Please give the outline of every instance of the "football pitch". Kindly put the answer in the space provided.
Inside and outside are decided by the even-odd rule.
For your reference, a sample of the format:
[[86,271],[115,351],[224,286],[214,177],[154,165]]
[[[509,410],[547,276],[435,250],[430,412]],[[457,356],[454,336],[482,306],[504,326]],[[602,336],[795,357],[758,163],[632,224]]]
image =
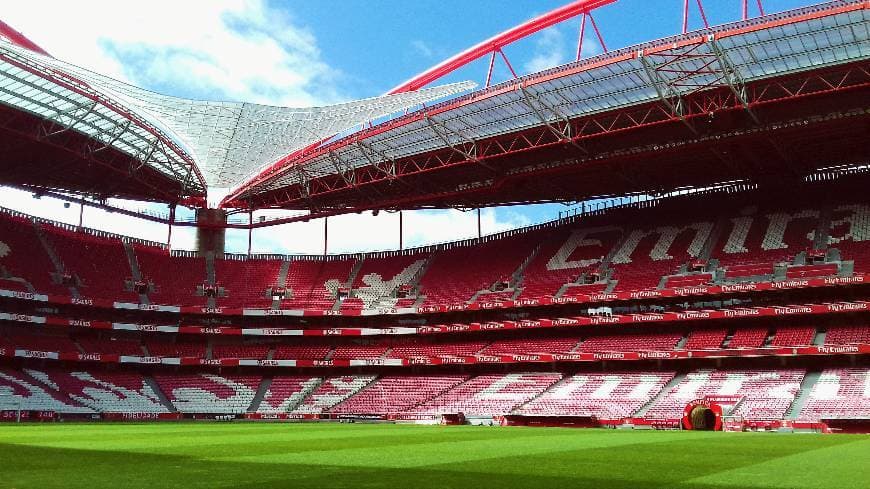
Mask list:
[[634,488],[657,487],[716,488],[870,488],[870,436],[846,435],[632,431],[544,428],[456,427],[346,424],[186,423],[116,424],[87,424],[0,425],[0,488],[219,488],[473,488]]

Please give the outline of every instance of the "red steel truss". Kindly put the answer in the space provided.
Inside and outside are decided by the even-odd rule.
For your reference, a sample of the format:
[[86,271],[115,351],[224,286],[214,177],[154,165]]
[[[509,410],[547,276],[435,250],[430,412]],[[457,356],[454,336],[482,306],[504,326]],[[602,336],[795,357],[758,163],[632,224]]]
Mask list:
[[[867,4],[853,3],[809,11],[796,16],[782,17],[659,43],[635,52],[618,52],[599,61],[517,80],[453,102],[415,113],[397,122],[364,130],[348,138],[290,155],[235,191],[222,202],[223,207],[306,209],[311,214],[290,221],[372,209],[397,209],[464,205],[444,201],[443,197],[498,191],[504,180],[520,175],[533,176],[537,171],[533,168],[510,168],[505,172],[494,171],[492,160],[524,155],[531,160],[551,157],[546,150],[570,146],[577,149],[578,161],[589,152],[583,146],[594,139],[677,122],[694,132],[693,121],[721,112],[739,110],[749,118],[742,123],[746,129],[759,122],[754,109],[778,103],[796,103],[808,97],[867,89],[868,85],[868,65],[864,63],[808,72],[777,79],[757,80],[747,84],[717,45],[726,38],[845,12],[867,9]],[[446,133],[431,117],[514,91],[522,91],[543,124],[535,128],[486,139],[452,141],[439,150],[398,158],[390,158],[366,140],[406,124],[428,120],[435,133]],[[651,85],[658,92],[659,103],[636,105],[574,119],[559,118],[548,120],[549,107],[536,98],[530,87],[555,79],[628,60],[641,60]],[[351,168],[332,152],[346,145],[357,145],[371,165]],[[308,172],[305,163],[327,154],[337,171],[327,176]],[[474,199],[468,206],[548,201],[544,199],[504,195],[500,200]],[[261,187],[282,173],[294,175],[298,183],[272,190]],[[451,168],[466,172],[466,183],[444,183],[442,178]],[[484,54],[491,54],[493,60],[502,47],[496,42]],[[577,14],[583,15],[582,32],[588,12],[579,9]],[[685,2],[683,16],[688,19],[689,2]],[[748,17],[748,4],[744,1],[743,18]],[[566,200],[564,195],[552,196],[551,201]],[[704,18],[702,2],[696,0],[700,14]],[[447,143],[455,135],[444,134],[442,138]],[[420,76],[437,74],[435,69],[424,72]],[[712,47],[711,53],[702,51],[701,46]],[[763,13],[761,2],[757,2],[759,13]],[[595,197],[591,195],[576,195],[580,198]]]
[[[416,193],[409,197],[392,200],[379,199],[370,206],[362,205],[346,210],[318,208],[318,200],[347,191],[364,192],[367,188],[386,182],[399,182],[410,177],[453,168],[480,166],[495,158],[575,145],[581,157],[583,144],[592,139],[675,122],[682,122],[690,127],[694,119],[706,118],[721,111],[745,111],[750,114],[756,108],[779,103],[795,103],[811,97],[870,88],[870,61],[827,70],[803,73],[784,78],[764,81],[738,86],[725,82],[725,74],[718,84],[699,85],[693,93],[673,101],[663,94],[662,103],[647,104],[537,127],[526,131],[478,141],[470,141],[460,148],[450,147],[441,150],[391,161],[388,167],[382,164],[364,167],[350,173],[308,179],[306,187],[289,187],[252,199],[252,207],[276,207],[309,208],[315,215],[328,215],[371,208],[415,207],[419,202],[434,198],[435,194]],[[513,169],[504,178],[522,174],[528,177],[550,170],[549,165],[535,165]],[[469,183],[468,188],[454,190],[453,193],[468,193],[477,190]],[[689,73],[679,76],[679,83],[691,83]],[[695,56],[690,49],[685,51],[685,56]]]

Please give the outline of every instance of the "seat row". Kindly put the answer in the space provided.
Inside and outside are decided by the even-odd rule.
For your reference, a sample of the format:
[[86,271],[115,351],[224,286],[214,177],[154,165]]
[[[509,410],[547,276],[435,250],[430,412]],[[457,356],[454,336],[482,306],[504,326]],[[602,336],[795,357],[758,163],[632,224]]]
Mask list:
[[[624,291],[701,285],[716,280],[745,281],[760,277],[772,279],[777,264],[788,265],[780,279],[835,276],[841,273],[841,261],[854,261],[852,268],[861,273],[870,267],[870,205],[860,202],[834,205],[827,213],[797,205],[719,204],[705,201],[705,206],[687,206],[683,199],[650,209],[623,209],[585,219],[582,226],[570,223],[546,227],[483,242],[429,252],[326,260],[316,257],[289,259],[214,259],[214,277],[207,275],[206,259],[170,254],[166,250],[138,243],[126,245],[119,239],[88,234],[0,212],[1,279],[20,278],[41,292],[69,294],[71,285],[83,296],[138,301],[141,297],[130,288],[135,275],[150,286],[144,292],[150,302],[183,305],[207,305],[203,287],[207,282],[221,291],[213,298],[217,306],[270,308],[347,309],[437,304],[574,294],[580,291]],[[838,254],[825,255],[827,248],[837,248]],[[814,263],[820,257],[831,262]],[[716,270],[724,271],[717,279]]]
[[[434,415],[460,413],[468,415],[591,416],[601,419],[640,417],[651,420],[680,418],[686,404],[699,398],[732,398],[730,414],[757,421],[791,419],[810,421],[839,418],[865,418],[870,416],[870,368],[835,368],[822,370],[812,387],[804,386],[805,369],[767,369],[733,370],[698,369],[687,372],[584,372],[568,375],[555,372],[522,372],[471,376],[459,374],[413,375],[347,375],[324,378],[305,376],[279,376],[273,377],[203,374],[159,374],[149,378],[138,373],[0,368],[0,410],[44,410],[71,414],[110,413],[163,413],[171,411],[195,414],[241,414],[247,412],[309,414],[331,413],[364,415],[401,413]],[[805,387],[803,404],[799,396]]]

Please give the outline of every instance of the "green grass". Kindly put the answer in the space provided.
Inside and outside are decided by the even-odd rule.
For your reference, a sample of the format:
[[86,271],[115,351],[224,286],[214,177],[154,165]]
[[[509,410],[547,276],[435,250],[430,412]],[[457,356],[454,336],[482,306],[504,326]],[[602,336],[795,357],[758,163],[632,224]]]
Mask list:
[[501,488],[643,488],[647,487],[726,488],[760,487],[779,488],[870,488],[870,436],[586,430],[576,429],[303,424],[201,423],[0,425],[0,488],[159,488],[163,487],[304,488]]

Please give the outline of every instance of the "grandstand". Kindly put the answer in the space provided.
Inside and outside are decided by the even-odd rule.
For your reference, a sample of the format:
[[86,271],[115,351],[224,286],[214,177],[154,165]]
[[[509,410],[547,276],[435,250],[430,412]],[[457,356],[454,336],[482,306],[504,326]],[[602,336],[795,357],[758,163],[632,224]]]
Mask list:
[[[607,52],[546,70],[472,90],[472,83],[426,86],[472,58],[491,56],[490,67],[510,39],[583,15],[614,2],[579,0],[466,52],[377,98],[317,109],[294,109],[190,100],[147,92],[54,58],[0,22],[0,77],[5,81],[1,112],[20,116],[22,128],[0,127],[0,141],[13,142],[33,157],[10,164],[0,183],[65,198],[172,226],[198,225],[198,249],[191,251],[0,208],[0,414],[25,411],[63,419],[212,419],[357,420],[428,423],[538,424],[677,429],[694,402],[715,405],[745,429],[825,431],[836,425],[865,431],[870,413],[870,216],[867,129],[870,118],[870,7],[866,1],[842,0],[741,20]],[[546,202],[582,202],[580,210],[540,224],[479,238],[409,249],[329,255],[228,254],[222,245],[228,228],[247,230],[353,212],[482,207]],[[168,219],[111,207],[109,197],[163,202],[171,211]],[[39,130],[58,124],[72,130],[67,141],[47,142]],[[300,216],[254,221],[255,210],[304,210]],[[216,210],[204,205],[209,188],[233,188]],[[62,176],[39,170],[61,156],[76,170]],[[195,208],[197,223],[174,219],[177,206]],[[309,130],[275,136],[289,117]],[[65,112],[49,110],[48,101],[76,103]],[[595,207],[592,202],[622,197],[618,204]],[[249,220],[241,225],[227,216],[246,213]],[[124,175],[108,181],[101,172]]]

